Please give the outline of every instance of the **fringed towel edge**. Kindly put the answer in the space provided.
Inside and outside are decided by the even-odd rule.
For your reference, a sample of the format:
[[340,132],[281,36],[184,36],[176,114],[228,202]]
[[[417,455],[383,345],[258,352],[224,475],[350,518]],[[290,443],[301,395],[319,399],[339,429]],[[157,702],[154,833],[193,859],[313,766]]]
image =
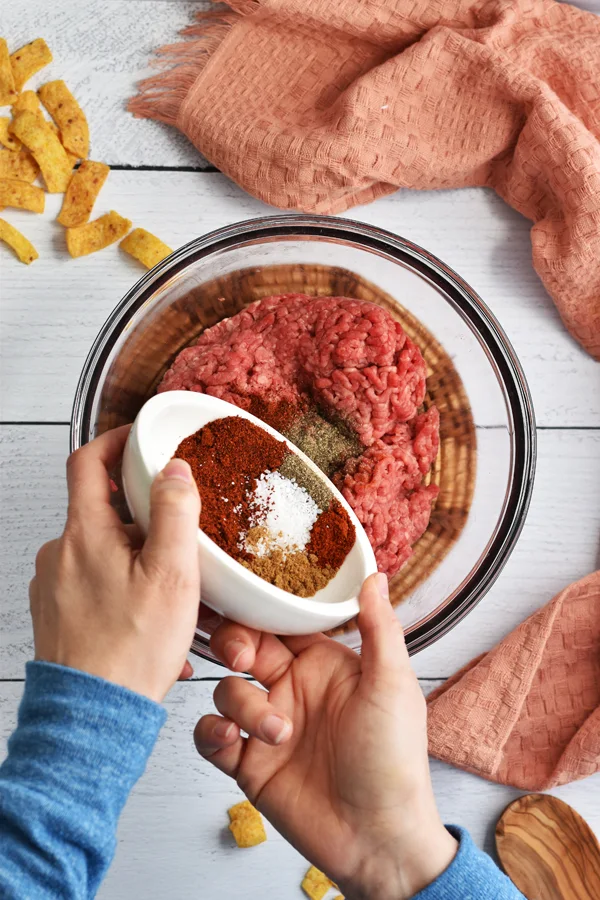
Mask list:
[[149,77],[137,84],[138,94],[128,102],[127,108],[135,117],[155,119],[170,125],[176,125],[180,108],[189,91],[235,23],[243,16],[250,15],[258,9],[261,0],[225,0],[231,11],[210,10],[197,13],[197,23],[187,27],[181,33],[183,37],[189,37],[194,39],[163,46],[154,51],[157,57],[151,64],[166,70]]

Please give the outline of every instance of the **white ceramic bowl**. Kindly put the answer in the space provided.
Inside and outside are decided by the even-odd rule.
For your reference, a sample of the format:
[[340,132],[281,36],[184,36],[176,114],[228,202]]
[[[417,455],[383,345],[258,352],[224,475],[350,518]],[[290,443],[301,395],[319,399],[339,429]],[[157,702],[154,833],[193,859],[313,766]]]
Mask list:
[[241,565],[198,529],[198,552],[201,569],[203,603],[222,615],[250,627],[278,634],[307,634],[332,629],[353,618],[358,612],[358,593],[365,578],[377,570],[374,554],[363,528],[343,497],[310,459],[275,430],[245,411],[209,395],[186,391],[173,391],[155,395],[142,407],[133,425],[124,453],[122,471],[124,492],[132,515],[143,532],[147,533],[150,515],[150,490],[153,480],[174,454],[179,442],[213,420],[229,416],[239,416],[252,422],[280,441],[284,441],[327,486],[346,510],[356,530],[356,539],[353,547],[333,579],[312,598],[301,598],[270,584]]

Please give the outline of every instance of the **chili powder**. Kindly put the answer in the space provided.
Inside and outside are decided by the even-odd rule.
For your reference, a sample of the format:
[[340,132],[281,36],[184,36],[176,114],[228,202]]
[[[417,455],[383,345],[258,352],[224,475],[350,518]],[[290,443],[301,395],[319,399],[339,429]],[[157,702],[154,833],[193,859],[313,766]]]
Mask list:
[[313,526],[309,543],[306,548],[307,554],[315,554],[319,566],[336,570],[341,566],[354,543],[356,535],[355,528],[346,511],[337,499],[333,499],[328,509],[319,516]]
[[215,420],[181,442],[176,450],[175,457],[185,460],[190,466],[202,500],[200,527],[219,547],[235,558],[249,558],[249,554],[239,548],[240,534],[248,530],[250,517],[249,501],[256,486],[256,480],[264,472],[277,470],[290,451],[285,443],[274,438],[261,428],[237,415]]

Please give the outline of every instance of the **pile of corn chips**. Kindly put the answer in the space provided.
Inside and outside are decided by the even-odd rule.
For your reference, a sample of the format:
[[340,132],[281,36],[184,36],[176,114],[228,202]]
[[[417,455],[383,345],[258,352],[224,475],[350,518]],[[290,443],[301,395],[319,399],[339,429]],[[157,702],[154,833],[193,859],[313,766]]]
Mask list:
[[[229,828],[233,835],[238,847],[247,848],[259,845],[267,840],[266,834],[261,816],[257,809],[247,800],[235,805],[228,810],[230,821]],[[336,886],[327,876],[312,865],[307,872],[301,884],[302,889],[311,900],[322,900],[330,890]],[[339,894],[333,900],[344,900],[343,896]]]
[[[141,227],[130,231],[132,222],[113,211],[89,222],[95,201],[110,171],[107,165],[87,159],[89,151],[89,131],[86,117],[63,80],[47,82],[36,92],[22,89],[29,78],[53,60],[45,40],[38,38],[9,55],[6,39],[0,37],[0,106],[11,105],[12,117],[0,117],[0,142],[6,149],[0,151],[0,210],[10,206],[42,214],[45,204],[44,190],[33,183],[40,174],[47,193],[65,193],[58,221],[66,230],[66,246],[72,258],[87,255],[121,240],[121,248],[149,268],[171,253],[171,248]],[[0,239],[11,247],[22,262],[29,264],[39,255],[27,238],[5,220],[0,218]],[[48,120],[43,114],[40,101],[53,120]]]

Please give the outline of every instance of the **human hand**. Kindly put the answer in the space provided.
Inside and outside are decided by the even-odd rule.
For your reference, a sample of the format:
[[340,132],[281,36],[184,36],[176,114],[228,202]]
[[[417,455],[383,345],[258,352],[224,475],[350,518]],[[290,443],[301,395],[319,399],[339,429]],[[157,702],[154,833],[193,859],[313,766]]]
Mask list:
[[43,545],[36,558],[36,574],[30,585],[30,601],[34,632],[35,658],[82,670],[133,690],[160,703],[179,676],[188,678],[192,670],[186,660],[197,620],[200,591],[200,577],[197,550],[197,532],[200,509],[199,495],[188,465],[180,460],[171,460],[152,485],[150,529],[145,542],[135,526],[124,526],[110,503],[109,471],[121,457],[129,430],[129,425],[104,434],[71,455],[67,463],[69,502],[67,521],[62,537]]
[[358,623],[362,639],[362,656],[322,635],[278,639],[226,621],[216,629],[210,642],[214,653],[234,671],[248,671],[269,693],[241,678],[227,677],[216,687],[214,698],[219,715],[205,715],[197,724],[194,737],[199,753],[236,781],[251,801],[304,856],[334,879],[349,900],[404,900],[434,881],[451,863],[458,845],[441,823],[432,791],[427,752],[426,704],[410,665],[401,627],[389,602],[385,575],[368,578],[361,593]]

